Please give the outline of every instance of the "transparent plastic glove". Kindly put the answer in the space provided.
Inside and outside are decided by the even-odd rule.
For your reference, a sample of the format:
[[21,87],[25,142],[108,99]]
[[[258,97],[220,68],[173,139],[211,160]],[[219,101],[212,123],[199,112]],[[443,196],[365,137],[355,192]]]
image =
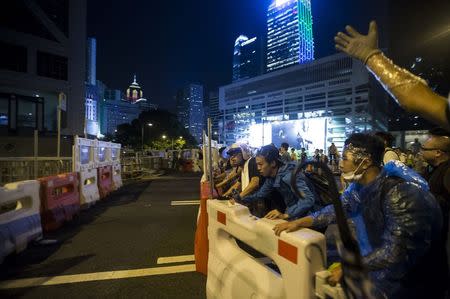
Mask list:
[[369,27],[369,31],[367,35],[363,35],[349,25],[345,28],[348,33],[338,32],[334,39],[336,44],[335,46],[337,50],[344,52],[350,56],[360,60],[365,64],[369,58],[373,55],[382,52],[378,47],[378,34],[377,25],[375,21],[371,21]]

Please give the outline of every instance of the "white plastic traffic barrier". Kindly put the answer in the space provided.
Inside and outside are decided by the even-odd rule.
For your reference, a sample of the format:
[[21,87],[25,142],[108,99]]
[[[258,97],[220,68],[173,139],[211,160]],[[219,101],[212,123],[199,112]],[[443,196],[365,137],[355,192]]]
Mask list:
[[334,286],[329,285],[327,281],[329,276],[332,274],[328,271],[323,271],[316,273],[315,288],[316,286],[316,294],[317,298],[322,299],[346,299],[345,293],[340,285]]
[[[279,220],[258,219],[250,214],[247,207],[238,204],[231,206],[226,201],[208,200],[208,232],[209,246],[207,287],[206,285],[207,298],[286,298],[307,299],[315,297],[314,282],[316,272],[323,271],[326,263],[326,257],[325,238],[323,234],[308,229],[304,229],[287,234],[283,232],[279,238],[273,232],[274,225],[283,221]],[[267,261],[253,257],[242,249],[235,240],[241,241],[266,256]],[[273,270],[277,266],[280,272]]]
[[80,203],[82,207],[87,207],[93,204],[100,199],[97,182],[98,178],[97,169],[97,165],[95,157],[97,154],[97,142],[96,140],[81,138],[76,135],[73,148],[73,171],[79,173],[79,181]]
[[29,242],[42,237],[41,217],[40,216],[39,182],[35,180],[25,181],[7,184],[3,187],[0,187],[0,264],[6,256],[13,252],[19,252],[24,250],[27,246]]
[[112,176],[113,184],[113,189],[116,190],[122,187],[123,185],[121,175],[121,164],[117,162],[115,162],[112,167],[112,171],[113,177]]
[[80,205],[85,208],[90,206],[100,199],[100,196],[97,182],[98,180],[98,175],[97,170],[98,169],[94,168],[83,171],[78,172],[79,176]]
[[97,168],[100,167],[112,165],[111,158],[111,143],[103,141],[100,141],[96,140],[96,150],[94,155],[95,165]]
[[107,146],[108,146],[108,152],[109,154],[108,159],[112,166],[112,174],[113,190],[116,190],[122,187],[123,183],[122,184],[121,171],[121,162],[120,158],[121,144],[117,143],[114,143],[110,142]]
[[94,156],[96,149],[96,141],[94,140],[82,138],[76,136],[74,141],[73,152],[73,172],[81,172],[90,169],[96,168]]

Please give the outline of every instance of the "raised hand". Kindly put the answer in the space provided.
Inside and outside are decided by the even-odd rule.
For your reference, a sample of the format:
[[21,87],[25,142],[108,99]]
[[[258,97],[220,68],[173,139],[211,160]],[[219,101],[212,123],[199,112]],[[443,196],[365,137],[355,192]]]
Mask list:
[[334,39],[336,44],[335,45],[336,49],[345,53],[352,57],[356,58],[360,60],[366,64],[367,60],[373,55],[382,51],[378,47],[378,34],[377,25],[375,21],[371,21],[369,27],[369,31],[367,35],[363,35],[349,25],[345,27],[347,33],[338,32]]

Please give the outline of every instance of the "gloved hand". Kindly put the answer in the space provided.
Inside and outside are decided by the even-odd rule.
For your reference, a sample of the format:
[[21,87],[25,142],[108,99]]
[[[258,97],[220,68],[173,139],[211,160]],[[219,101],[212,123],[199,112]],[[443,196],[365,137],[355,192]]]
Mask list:
[[347,35],[346,33],[338,32],[334,39],[336,44],[335,46],[337,50],[344,52],[350,56],[356,58],[360,60],[366,65],[368,59],[373,55],[382,52],[378,47],[378,34],[377,25],[375,21],[371,21],[369,27],[369,31],[367,35],[363,35],[350,26],[346,26]]

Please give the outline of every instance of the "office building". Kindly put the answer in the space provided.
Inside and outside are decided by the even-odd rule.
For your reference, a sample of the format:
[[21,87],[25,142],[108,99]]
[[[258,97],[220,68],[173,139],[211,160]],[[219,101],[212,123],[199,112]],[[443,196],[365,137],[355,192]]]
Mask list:
[[262,74],[262,63],[261,50],[260,43],[257,37],[249,38],[241,34],[236,40],[234,45],[233,60],[233,82],[240,80],[245,79],[251,78]]
[[120,90],[104,88],[104,97],[100,105],[100,129],[102,134],[115,134],[118,125],[132,122],[133,120],[138,118],[140,113],[151,110],[157,110],[157,105],[150,103],[147,99],[143,98],[143,91],[136,80],[136,75],[128,88],[125,97]]
[[33,136],[33,130],[38,130],[41,134],[46,133],[54,134],[57,130],[57,115],[58,95],[63,92],[67,99],[67,111],[62,114],[62,134],[68,135],[83,134],[83,129],[85,110],[84,104],[85,92],[86,42],[86,0],[38,1],[19,1],[3,1],[0,8],[0,135],[19,136]]
[[291,66],[308,62],[314,60],[314,45],[312,21],[311,0],[275,0],[269,5],[267,16],[267,24],[266,71],[269,72]]
[[388,97],[379,84],[369,74],[363,64],[342,54],[336,54],[304,64],[265,74],[260,76],[221,87],[219,91],[219,108],[224,111],[223,119],[224,129],[222,139],[227,145],[237,141],[246,142],[254,146],[259,146],[273,142],[278,146],[285,141],[297,148],[305,147],[308,151],[313,151],[317,148],[326,150],[333,141],[338,148],[342,148],[345,139],[351,132],[361,132],[373,130],[386,130],[387,126],[386,110]]
[[204,95],[204,90],[202,85],[198,84],[189,84],[184,88],[177,91],[176,99],[177,103],[177,117],[180,122],[190,133],[198,142],[202,142],[202,137],[204,126],[204,109],[203,105]]

